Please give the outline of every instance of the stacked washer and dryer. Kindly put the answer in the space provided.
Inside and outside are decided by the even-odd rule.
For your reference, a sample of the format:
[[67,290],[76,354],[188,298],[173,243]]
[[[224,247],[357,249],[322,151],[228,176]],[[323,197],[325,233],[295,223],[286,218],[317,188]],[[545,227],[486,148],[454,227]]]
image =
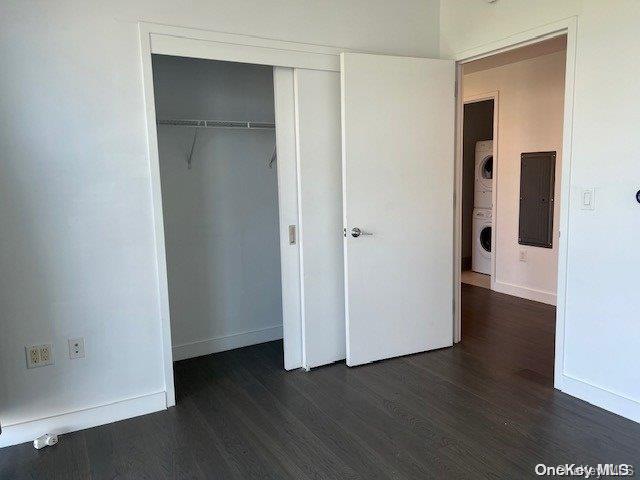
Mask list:
[[472,271],[484,274],[491,274],[492,254],[491,247],[492,241],[492,219],[493,207],[492,198],[493,176],[493,140],[476,142],[475,153],[474,206],[472,228],[473,241],[472,254]]

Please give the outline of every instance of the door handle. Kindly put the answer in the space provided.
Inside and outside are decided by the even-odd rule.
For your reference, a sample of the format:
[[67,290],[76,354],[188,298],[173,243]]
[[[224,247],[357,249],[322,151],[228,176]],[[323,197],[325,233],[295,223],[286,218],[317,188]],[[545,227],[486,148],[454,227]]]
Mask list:
[[296,225],[289,225],[288,228],[289,241],[289,245],[295,245],[296,243],[297,238],[296,231]]
[[356,238],[362,236],[372,236],[373,234],[374,233],[364,231],[362,230],[358,227],[353,227],[351,231],[351,233],[352,237]]

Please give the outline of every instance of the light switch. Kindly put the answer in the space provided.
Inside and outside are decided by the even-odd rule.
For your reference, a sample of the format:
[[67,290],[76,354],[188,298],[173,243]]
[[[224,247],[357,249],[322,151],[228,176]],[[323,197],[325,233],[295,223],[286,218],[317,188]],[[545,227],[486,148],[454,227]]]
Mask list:
[[586,189],[582,189],[581,198],[581,209],[586,210],[594,210],[595,206],[595,188],[588,188]]

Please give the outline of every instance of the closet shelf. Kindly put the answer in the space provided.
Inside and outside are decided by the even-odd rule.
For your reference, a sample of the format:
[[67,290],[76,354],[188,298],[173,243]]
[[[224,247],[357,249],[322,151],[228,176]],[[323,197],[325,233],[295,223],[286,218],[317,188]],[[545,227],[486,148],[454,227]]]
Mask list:
[[[194,128],[194,134],[193,139],[189,153],[187,157],[187,168],[191,170],[192,164],[192,160],[197,139],[198,128],[215,128],[238,129],[252,129],[256,130],[275,129],[275,123],[261,122],[218,121],[208,120],[184,119],[160,119],[156,121],[158,125],[163,125],[189,127]],[[267,161],[268,168],[271,168],[277,157],[276,148],[274,145],[273,152]]]
[[275,123],[262,122],[226,121],[201,120],[167,119],[162,119],[157,121],[157,125],[163,125],[178,126],[198,128],[219,128],[242,129],[275,129]]

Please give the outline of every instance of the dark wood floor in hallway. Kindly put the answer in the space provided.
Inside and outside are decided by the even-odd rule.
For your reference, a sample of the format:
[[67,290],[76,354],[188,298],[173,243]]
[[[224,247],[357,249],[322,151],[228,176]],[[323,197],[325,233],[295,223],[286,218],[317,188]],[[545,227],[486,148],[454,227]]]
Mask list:
[[552,389],[554,326],[554,307],[463,285],[463,342],[452,348],[350,368],[341,363],[307,372],[284,372],[280,341],[179,362],[175,366],[178,405],[170,410],[62,436],[59,445],[37,452],[28,444],[0,450],[0,478],[180,479],[327,479],[532,478],[537,463],[552,465],[570,463],[630,463],[640,467],[640,426]]

